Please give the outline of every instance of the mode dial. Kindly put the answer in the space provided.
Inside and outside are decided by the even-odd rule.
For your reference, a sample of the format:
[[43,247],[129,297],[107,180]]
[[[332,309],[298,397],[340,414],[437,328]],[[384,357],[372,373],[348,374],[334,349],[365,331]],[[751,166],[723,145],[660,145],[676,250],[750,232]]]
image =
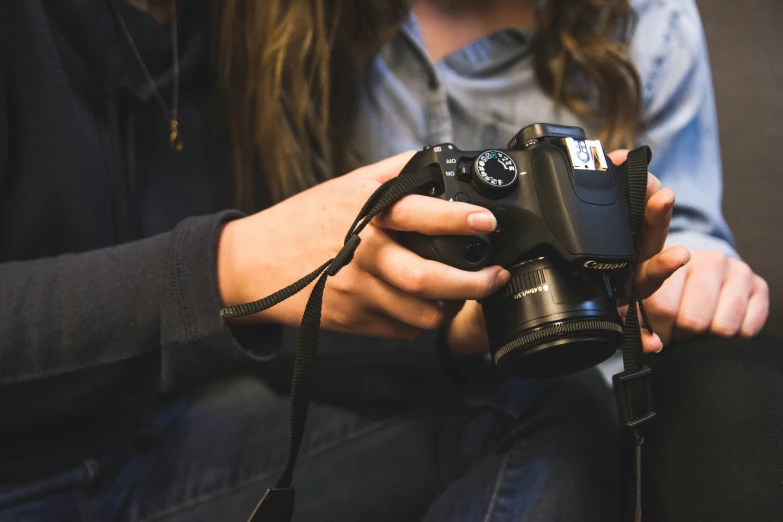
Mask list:
[[496,150],[489,150],[480,154],[474,161],[474,170],[475,174],[472,178],[471,184],[478,193],[488,198],[499,199],[511,193],[518,183],[518,168],[513,159],[506,153]]

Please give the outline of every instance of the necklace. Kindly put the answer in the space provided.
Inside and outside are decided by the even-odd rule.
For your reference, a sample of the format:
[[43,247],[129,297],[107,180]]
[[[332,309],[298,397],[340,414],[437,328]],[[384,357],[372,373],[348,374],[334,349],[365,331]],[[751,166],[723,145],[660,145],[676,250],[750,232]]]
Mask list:
[[116,0],[111,0],[112,7],[128,42],[137,61],[144,74],[149,85],[161,108],[165,119],[170,123],[169,145],[173,151],[180,152],[183,148],[184,144],[179,132],[178,111],[179,83],[179,62],[177,20],[177,5],[176,0],[170,0],[172,18],[171,27],[172,36],[173,70],[173,78],[174,76],[171,111],[167,106],[154,80],[148,70],[120,11]]

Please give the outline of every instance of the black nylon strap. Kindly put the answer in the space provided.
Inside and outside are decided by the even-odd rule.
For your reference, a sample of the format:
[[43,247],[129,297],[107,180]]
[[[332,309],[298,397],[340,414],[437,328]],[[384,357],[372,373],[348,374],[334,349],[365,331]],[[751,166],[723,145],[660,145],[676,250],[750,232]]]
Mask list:
[[405,196],[442,183],[442,174],[439,166],[431,165],[419,172],[405,172],[381,185],[366,202],[347,234],[343,247],[337,255],[303,278],[289,286],[267,297],[254,302],[227,307],[221,310],[221,315],[227,318],[238,317],[263,311],[296,294],[317,279],[306,306],[298,335],[290,399],[288,456],[283,470],[274,488],[269,489],[251,514],[249,522],[290,522],[295,495],[292,485],[293,474],[305,427],[311,387],[316,367],[323,294],[327,278],[336,275],[340,269],[350,262],[361,241],[359,234],[375,216]]
[[[655,417],[650,382],[650,370],[643,365],[643,347],[639,319],[640,314],[646,327],[652,334],[652,328],[650,324],[634,277],[631,277],[630,299],[623,332],[623,357],[624,371],[613,377],[614,387],[621,424],[625,429],[629,430],[633,443],[633,472],[622,518],[630,522],[640,522],[642,518],[642,450],[644,439],[642,432],[645,424]],[[647,168],[651,159],[651,150],[647,147],[641,147],[630,152],[625,163],[619,167],[621,180],[628,207],[630,220],[634,237],[634,272],[639,258],[648,174]]]
[[645,207],[645,203],[647,180],[647,170],[651,157],[651,151],[649,147],[644,146],[630,152],[625,163],[619,167],[624,191],[629,210],[629,216],[636,245],[636,254],[638,257],[639,247],[638,241],[642,228]]

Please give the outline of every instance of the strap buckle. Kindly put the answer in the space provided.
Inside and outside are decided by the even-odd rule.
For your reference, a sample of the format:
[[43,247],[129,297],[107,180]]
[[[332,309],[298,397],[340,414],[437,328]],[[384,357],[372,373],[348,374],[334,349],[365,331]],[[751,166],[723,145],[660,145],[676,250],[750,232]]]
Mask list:
[[656,416],[652,399],[652,390],[650,377],[651,369],[645,366],[641,369],[634,371],[625,371],[613,376],[613,380],[615,393],[621,425],[631,430],[637,429],[651,420]]
[[331,277],[335,276],[341,269],[352,261],[355,251],[358,247],[361,241],[360,235],[352,235],[345,243],[344,245],[326,269],[326,273]]

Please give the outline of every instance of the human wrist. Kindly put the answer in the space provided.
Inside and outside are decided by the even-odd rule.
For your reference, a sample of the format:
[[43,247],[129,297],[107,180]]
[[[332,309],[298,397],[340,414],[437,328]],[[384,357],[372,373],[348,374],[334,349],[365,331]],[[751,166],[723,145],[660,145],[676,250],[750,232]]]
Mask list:
[[[234,306],[254,301],[275,291],[274,282],[258,275],[274,273],[279,269],[274,263],[263,252],[279,252],[281,248],[278,243],[271,247],[273,236],[266,233],[268,228],[267,223],[276,221],[264,211],[225,224],[218,236],[216,258],[217,288],[223,307]],[[231,324],[266,322],[281,323],[286,322],[287,317],[280,312],[280,306],[249,316],[230,319]]]
[[236,220],[224,224],[218,236],[216,260],[217,266],[217,282],[219,295],[223,306],[232,306],[245,302],[242,292],[241,278],[238,273],[237,253],[237,230],[242,220]]

